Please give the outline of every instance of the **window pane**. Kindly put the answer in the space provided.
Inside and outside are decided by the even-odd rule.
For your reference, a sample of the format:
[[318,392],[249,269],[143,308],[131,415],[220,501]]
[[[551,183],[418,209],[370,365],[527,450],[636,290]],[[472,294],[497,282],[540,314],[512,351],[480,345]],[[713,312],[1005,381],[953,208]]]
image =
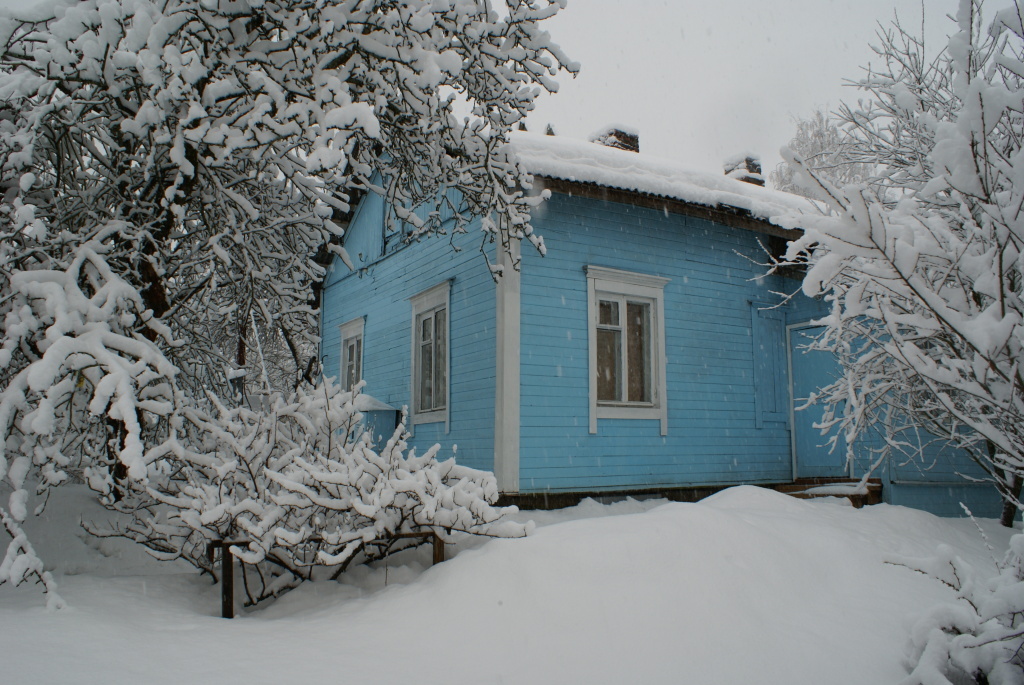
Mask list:
[[352,371],[351,367],[352,363],[351,346],[350,341],[346,341],[344,347],[344,354],[343,369],[344,373],[343,382],[346,389],[351,388],[351,377]]
[[354,367],[355,349],[354,340],[350,338],[345,340],[343,344],[343,376],[342,381],[346,389],[350,389],[355,382],[354,375]]
[[352,383],[353,385],[361,380],[361,349],[362,339],[357,337],[353,346],[353,366]]
[[420,338],[420,342],[429,342],[431,339],[431,334],[432,320],[430,316],[424,316],[420,321],[420,329],[421,327]]
[[434,394],[434,408],[441,408],[445,407],[447,372],[446,310],[442,309],[437,311],[434,317],[434,347],[435,351],[434,366],[435,371]]
[[628,302],[627,307],[627,345],[628,401],[633,402],[651,402],[650,363],[650,347],[649,343],[650,335],[650,306],[645,303]]
[[597,400],[602,401],[620,401],[622,397],[620,372],[621,344],[621,332],[616,330],[598,329],[597,334]]
[[602,300],[599,304],[599,325],[619,326],[619,306],[617,302],[613,301],[608,301]]
[[433,345],[429,343],[420,345],[419,371],[420,375],[419,382],[419,394],[418,411],[426,411],[433,408]]

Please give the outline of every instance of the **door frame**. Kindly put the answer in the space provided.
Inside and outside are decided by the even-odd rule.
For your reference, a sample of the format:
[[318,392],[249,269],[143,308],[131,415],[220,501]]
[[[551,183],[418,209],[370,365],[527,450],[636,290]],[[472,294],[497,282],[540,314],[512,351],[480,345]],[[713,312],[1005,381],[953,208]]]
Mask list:
[[[805,321],[786,325],[786,354],[789,389],[789,415],[791,462],[791,479],[796,482],[798,474],[797,445],[795,407],[795,384],[793,368],[793,356],[794,350],[792,342],[792,332],[799,329],[824,327],[824,324],[814,323],[815,319],[809,319]],[[847,463],[845,467],[847,477],[852,477],[853,463]]]

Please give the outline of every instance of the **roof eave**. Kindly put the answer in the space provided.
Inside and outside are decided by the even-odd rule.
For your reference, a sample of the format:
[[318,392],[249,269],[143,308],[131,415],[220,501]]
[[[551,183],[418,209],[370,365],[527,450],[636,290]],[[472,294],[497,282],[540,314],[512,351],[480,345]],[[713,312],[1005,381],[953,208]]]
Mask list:
[[753,216],[746,210],[726,205],[709,206],[639,191],[616,188],[589,182],[574,181],[535,174],[534,190],[544,189],[563,194],[634,205],[704,219],[732,227],[791,240],[799,238],[803,233],[797,229],[787,229],[771,223],[767,220]]

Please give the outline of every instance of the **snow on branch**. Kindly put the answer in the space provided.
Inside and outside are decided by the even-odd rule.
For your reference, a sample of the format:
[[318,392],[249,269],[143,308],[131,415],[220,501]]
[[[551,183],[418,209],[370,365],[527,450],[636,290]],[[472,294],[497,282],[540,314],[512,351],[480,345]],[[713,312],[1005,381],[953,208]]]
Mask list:
[[823,390],[824,402],[833,407],[831,426],[844,432],[850,450],[856,438],[879,426],[885,435],[887,449],[913,456],[932,440],[950,442],[974,457],[1006,500],[1008,516],[1017,509],[1024,464],[1024,377],[1021,372],[1024,326],[1021,207],[1024,202],[1020,149],[1024,136],[1024,113],[1019,106],[1024,96],[1024,41],[1000,19],[983,32],[979,4],[963,0],[949,48],[928,61],[922,45],[898,26],[882,33],[879,55],[884,63],[859,84],[872,98],[840,111],[846,127],[844,149],[854,161],[873,160],[878,171],[865,182],[837,186],[791,152],[787,161],[815,183],[818,197],[829,204],[829,213],[790,215],[788,223],[805,229],[804,237],[789,246],[790,263],[808,262],[803,292],[830,302],[832,312],[821,321],[828,327],[814,348],[834,352],[842,362],[845,376]]
[[[541,92],[557,90],[556,75],[577,70],[541,26],[564,6],[564,0],[510,0],[500,16],[483,0],[415,0],[403,3],[278,0],[246,3],[233,0],[61,0],[0,18],[0,301],[5,333],[0,354],[0,477],[45,489],[66,480],[69,468],[79,470],[112,507],[179,507],[174,521],[147,519],[128,531],[163,556],[194,556],[207,530],[219,531],[229,521],[249,536],[252,555],[269,555],[283,513],[271,507],[245,512],[245,502],[279,486],[251,480],[235,508],[199,505],[222,497],[220,487],[262,454],[274,454],[273,471],[296,456],[275,453],[267,431],[286,416],[232,413],[255,389],[290,393],[316,376],[318,299],[328,263],[336,255],[351,265],[341,241],[354,202],[365,192],[387,193],[398,219],[428,216],[415,224],[415,238],[441,232],[440,208],[457,195],[456,230],[483,216],[489,239],[509,250],[524,238],[543,248],[530,223],[529,179],[507,139]],[[427,511],[438,494],[418,484]],[[195,480],[163,486],[170,473]],[[471,116],[456,118],[455,103],[467,104]],[[256,355],[267,373],[248,373]],[[451,526],[469,525],[461,514],[452,514]]]
[[355,561],[373,561],[418,542],[402,535],[417,532],[433,532],[447,539],[453,531],[500,537],[525,536],[529,528],[503,519],[513,508],[494,508],[498,493],[493,475],[436,459],[438,444],[420,456],[408,449],[402,424],[378,451],[361,422],[362,416],[355,408],[357,396],[326,379],[318,386],[301,386],[290,398],[277,397],[265,411],[219,405],[216,420],[192,406],[183,412],[192,426],[217,425],[185,442],[202,448],[165,457],[165,472],[151,476],[146,485],[129,487],[115,507],[132,515],[127,526],[103,529],[92,524],[90,531],[98,535],[129,537],[165,558],[183,558],[212,575],[215,570],[207,554],[209,543],[222,540],[245,541],[231,549],[252,577],[247,599],[254,604],[330,566],[341,572]]
[[[841,361],[843,376],[820,391],[826,409],[821,428],[844,436],[850,458],[859,440],[875,433],[883,438],[876,464],[891,455],[919,463],[932,443],[962,451],[975,460],[1004,501],[1002,522],[1009,527],[1022,508],[1021,489],[1024,478],[1024,249],[1024,35],[1019,1],[986,24],[979,0],[961,0],[947,47],[937,55],[926,55],[924,43],[896,25],[880,32],[879,61],[858,84],[869,98],[841,108],[843,163],[871,165],[874,173],[846,185],[790,152],[786,162],[812,183],[819,199],[827,203],[829,212],[792,214],[782,222],[805,230],[803,237],[789,245],[787,263],[808,265],[802,291],[829,303],[823,332],[811,347],[833,353]],[[959,578],[951,584],[969,604],[939,610],[914,629],[911,683],[948,683],[957,676],[993,683],[1020,683],[1021,607],[1020,539],[1018,535],[1002,572],[988,584]]]

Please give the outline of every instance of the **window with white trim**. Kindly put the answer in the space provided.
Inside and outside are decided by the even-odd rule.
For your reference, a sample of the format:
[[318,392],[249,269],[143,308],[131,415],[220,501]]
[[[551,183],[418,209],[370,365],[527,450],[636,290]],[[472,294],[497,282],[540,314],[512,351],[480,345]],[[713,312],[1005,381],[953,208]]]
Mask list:
[[669,278],[587,265],[590,363],[590,433],[597,433],[597,419],[619,418],[656,419],[661,420],[661,434],[667,434],[667,418],[663,292]]
[[350,321],[340,326],[341,352],[341,368],[340,378],[344,389],[351,390],[362,378],[362,361],[364,318],[362,317]]
[[448,351],[449,329],[449,303],[450,285],[447,281],[411,298],[412,310],[412,423],[448,422],[448,398],[449,358]]

